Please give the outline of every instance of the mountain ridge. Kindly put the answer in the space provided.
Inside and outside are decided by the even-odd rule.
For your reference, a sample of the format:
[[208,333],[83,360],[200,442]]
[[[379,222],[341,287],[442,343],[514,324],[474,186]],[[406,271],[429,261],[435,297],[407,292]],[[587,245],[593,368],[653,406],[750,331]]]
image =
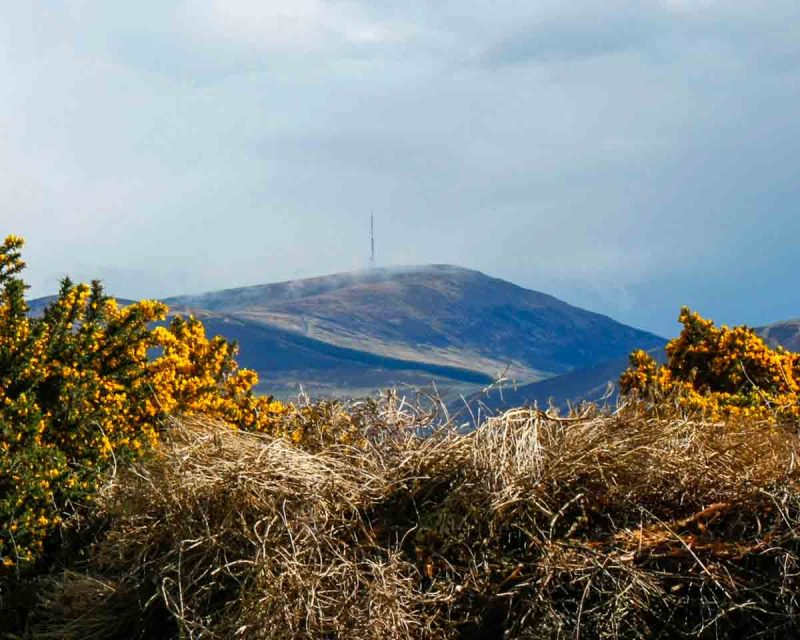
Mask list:
[[778,321],[757,329],[758,334],[772,347],[781,346],[791,351],[800,352],[800,319],[792,319],[790,320]]
[[632,345],[650,347],[664,344],[663,338],[616,322],[611,318],[575,307],[548,294],[532,290],[476,271],[450,265],[422,265],[352,272],[286,282],[230,289],[202,294],[165,298],[165,302],[174,306],[232,314],[262,324],[283,328],[341,346],[434,363],[477,369],[493,376],[507,369],[518,379],[535,380],[627,352]]
[[474,270],[443,264],[374,269],[163,298],[173,313],[194,314],[204,321],[208,332],[239,340],[241,364],[260,372],[262,390],[284,396],[302,388],[323,395],[367,395],[380,388],[402,385],[429,387],[432,381],[443,394],[470,395],[501,375],[526,384],[627,355],[634,348],[660,348],[667,342],[659,336],[625,325],[606,316],[573,306],[555,297]]

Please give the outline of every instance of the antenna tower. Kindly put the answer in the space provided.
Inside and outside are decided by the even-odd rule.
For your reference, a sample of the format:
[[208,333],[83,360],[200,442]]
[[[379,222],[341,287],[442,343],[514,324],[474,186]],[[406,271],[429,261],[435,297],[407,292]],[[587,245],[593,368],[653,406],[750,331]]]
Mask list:
[[371,250],[370,257],[370,267],[373,268],[375,267],[375,252],[374,229],[374,216],[375,215],[371,214],[370,219],[370,246]]

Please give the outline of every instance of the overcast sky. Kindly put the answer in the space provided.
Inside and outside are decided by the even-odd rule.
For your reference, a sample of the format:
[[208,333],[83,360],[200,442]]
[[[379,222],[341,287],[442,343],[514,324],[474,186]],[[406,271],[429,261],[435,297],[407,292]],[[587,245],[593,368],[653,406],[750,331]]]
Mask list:
[[376,215],[378,264],[451,263],[484,271],[664,335],[676,334],[678,306],[688,304],[721,322],[759,324],[800,315],[800,210],[800,3],[796,0],[595,0],[509,1],[168,0],[46,2],[6,2],[0,20],[0,219],[3,232],[25,236],[32,296],[51,293],[64,273],[80,279],[103,278],[113,294],[149,298],[363,268],[368,263],[370,211]]

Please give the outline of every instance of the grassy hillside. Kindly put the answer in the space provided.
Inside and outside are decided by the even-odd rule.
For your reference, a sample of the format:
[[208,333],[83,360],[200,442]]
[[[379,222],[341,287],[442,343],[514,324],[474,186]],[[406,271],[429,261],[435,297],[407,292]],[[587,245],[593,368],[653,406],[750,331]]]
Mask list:
[[286,330],[333,345],[404,360],[471,369],[493,377],[504,370],[520,381],[535,380],[624,355],[637,348],[662,347],[665,340],[565,303],[549,295],[529,290],[478,272],[446,265],[431,265],[422,267],[374,270],[214,292],[197,296],[181,296],[165,300],[171,306],[203,310],[207,315],[222,314]]
[[[501,374],[524,384],[624,356],[633,349],[661,347],[665,340],[575,307],[550,296],[469,270],[443,264],[411,268],[381,269],[213,292],[195,296],[179,296],[166,299],[173,313],[200,316],[211,335],[218,334],[240,342],[240,363],[258,372],[262,380],[261,390],[282,399],[294,398],[301,388],[315,397],[365,397],[390,387],[430,389],[434,383],[441,396],[454,401],[473,395]],[[53,297],[31,301],[32,314],[39,313]]]
[[242,348],[238,358],[239,365],[259,371],[261,380],[259,390],[283,399],[296,397],[301,388],[317,397],[333,397],[343,395],[354,397],[369,397],[382,388],[397,387],[415,387],[426,388],[435,383],[441,394],[447,398],[452,392],[457,395],[464,390],[484,387],[492,382],[492,378],[480,371],[460,367],[392,357],[372,352],[343,347],[298,333],[241,317],[197,311],[210,335],[223,335],[230,340],[236,340]]

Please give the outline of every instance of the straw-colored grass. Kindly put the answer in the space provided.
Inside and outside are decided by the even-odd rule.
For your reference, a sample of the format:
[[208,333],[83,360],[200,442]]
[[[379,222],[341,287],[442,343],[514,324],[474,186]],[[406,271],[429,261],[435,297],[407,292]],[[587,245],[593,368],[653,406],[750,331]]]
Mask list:
[[364,446],[329,445],[312,453],[270,437],[234,431],[202,419],[176,420],[158,457],[119,471],[99,501],[108,526],[85,562],[51,582],[34,617],[34,637],[90,640],[132,638],[322,638],[326,639],[461,638],[521,638],[794,637],[800,630],[797,618],[797,561],[800,500],[796,463],[800,440],[789,428],[761,425],[734,428],[673,418],[651,418],[633,409],[568,421],[553,420],[535,409],[519,409],[491,419],[467,436],[444,430],[420,438],[431,416],[410,410],[391,397],[358,418],[369,436]]

